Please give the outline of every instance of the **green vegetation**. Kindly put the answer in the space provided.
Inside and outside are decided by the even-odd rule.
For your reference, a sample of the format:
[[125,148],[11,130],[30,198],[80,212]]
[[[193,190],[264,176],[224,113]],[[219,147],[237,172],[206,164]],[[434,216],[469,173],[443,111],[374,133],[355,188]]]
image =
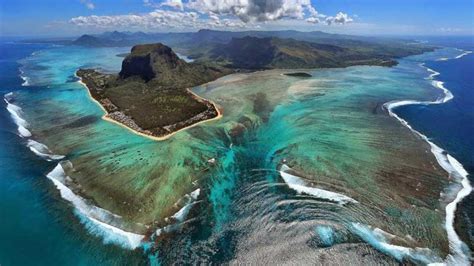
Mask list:
[[[193,51],[188,54],[196,61],[188,63],[178,57],[171,48],[160,43],[135,45],[122,61],[122,69],[118,75],[105,75],[92,70],[82,70],[77,73],[89,88],[93,97],[102,104],[108,113],[108,117],[144,134],[161,137],[198,122],[218,116],[218,112],[211,102],[200,99],[186,89],[203,84],[236,71],[249,71],[265,69],[335,68],[362,65],[392,66],[396,64],[395,58],[431,51],[435,48],[403,40],[379,39],[341,35],[335,35],[319,32],[304,33],[293,31],[269,32],[224,32],[204,30],[187,35],[180,33],[156,34],[111,32],[97,36],[85,35],[74,41],[72,44],[90,46],[109,46],[127,44],[134,41],[141,42],[152,39],[164,39],[172,43],[181,51]],[[308,73],[289,73],[289,76],[308,77]]]
[[126,56],[122,64],[122,71],[117,75],[110,75],[102,74],[94,70],[80,70],[76,73],[88,87],[92,95],[108,112],[107,117],[123,124],[138,132],[153,136],[160,137],[185,127],[201,121],[216,117],[218,113],[213,104],[197,97],[186,89],[208,82],[231,72],[231,70],[207,66],[202,64],[187,63],[177,57],[175,53],[167,46],[161,44],[135,45],[130,54]]
[[322,44],[292,39],[282,39],[274,37],[262,38],[248,36],[241,38],[234,38],[229,43],[223,44],[218,44],[213,48],[202,53],[198,59],[205,60],[214,60],[227,67],[247,69],[261,69],[284,68],[292,69],[303,68],[319,68],[342,67],[357,65],[368,65],[391,66],[396,64],[394,58],[404,56],[421,53],[432,50],[432,47],[404,46],[399,46],[395,52],[389,49],[385,52],[381,51],[380,47],[376,45],[345,47],[329,44]]

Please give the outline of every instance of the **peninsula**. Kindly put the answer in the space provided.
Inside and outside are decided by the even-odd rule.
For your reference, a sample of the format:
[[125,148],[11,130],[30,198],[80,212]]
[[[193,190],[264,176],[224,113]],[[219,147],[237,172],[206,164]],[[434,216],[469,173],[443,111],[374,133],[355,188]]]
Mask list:
[[[104,119],[125,126],[134,132],[158,140],[163,140],[178,131],[208,120],[220,118],[220,112],[215,104],[192,93],[189,89],[204,84],[231,73],[271,69],[295,69],[334,68],[364,65],[392,67],[397,64],[396,58],[431,51],[434,47],[417,44],[388,44],[360,43],[356,46],[347,46],[345,42],[337,39],[337,45],[327,42],[319,43],[291,38],[245,36],[241,37],[234,36],[223,42],[204,41],[196,38],[192,43],[177,45],[180,51],[192,48],[189,54],[194,61],[189,63],[182,59],[169,47],[161,43],[134,45],[129,54],[125,54],[120,74],[105,74],[92,69],[79,69],[76,74],[88,89],[92,98],[100,104],[106,113]],[[297,77],[311,77],[310,73],[296,72],[285,75]],[[95,37],[95,44],[109,43],[108,39]],[[222,37],[230,37],[224,32],[210,32]],[[91,39],[92,37],[82,36],[76,43],[84,39]]]
[[125,57],[122,64],[122,68],[119,74],[104,74],[92,69],[81,69],[77,71],[77,75],[88,89],[92,98],[102,106],[106,113],[104,119],[121,124],[139,134],[158,140],[162,140],[179,130],[207,120],[220,118],[220,113],[215,104],[196,95],[188,89],[216,79],[232,72],[230,69],[208,66],[204,64],[188,63],[181,59],[168,47],[160,43],[155,44],[137,45],[132,48],[130,54]]

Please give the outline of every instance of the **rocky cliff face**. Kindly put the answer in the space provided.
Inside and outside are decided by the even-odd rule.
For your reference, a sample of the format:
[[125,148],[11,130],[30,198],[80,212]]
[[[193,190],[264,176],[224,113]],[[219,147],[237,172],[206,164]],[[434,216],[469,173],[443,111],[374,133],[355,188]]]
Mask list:
[[172,50],[172,49],[160,43],[155,44],[137,45],[133,47],[130,54],[122,61],[122,69],[119,75],[123,79],[133,76],[139,76],[147,82],[155,78],[160,78],[160,73],[171,71],[186,64],[186,63],[177,56]]
[[179,58],[169,47],[160,43],[152,44],[137,45],[133,47],[130,54],[122,61],[122,69],[118,76],[123,80],[139,77],[146,82],[150,82],[154,86],[164,88],[184,88],[191,87],[202,84],[215,79],[223,75],[230,73],[230,71],[225,69],[220,69],[196,63],[187,63]]

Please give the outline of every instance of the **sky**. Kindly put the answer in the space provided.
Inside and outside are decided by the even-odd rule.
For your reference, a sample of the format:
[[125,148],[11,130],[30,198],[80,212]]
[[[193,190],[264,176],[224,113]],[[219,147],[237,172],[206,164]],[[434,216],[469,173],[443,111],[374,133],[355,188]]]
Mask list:
[[304,31],[322,30],[327,32],[351,34],[372,35],[474,35],[474,0],[0,0],[0,36],[75,36],[86,33],[97,33],[114,30],[126,31],[163,32],[178,31],[196,31],[202,28],[237,31],[246,30],[283,30],[290,29]]

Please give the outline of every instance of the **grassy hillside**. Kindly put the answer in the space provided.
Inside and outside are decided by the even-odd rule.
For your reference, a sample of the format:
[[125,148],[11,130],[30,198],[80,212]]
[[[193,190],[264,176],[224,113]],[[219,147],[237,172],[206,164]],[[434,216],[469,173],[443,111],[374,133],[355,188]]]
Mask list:
[[376,45],[370,46],[349,48],[330,44],[323,44],[296,40],[294,39],[284,39],[273,37],[262,38],[246,36],[242,38],[233,38],[230,42],[223,44],[216,44],[210,48],[202,50],[197,59],[204,61],[214,61],[218,63],[232,68],[253,69],[288,68],[314,68],[343,67],[355,65],[373,65],[390,66],[396,64],[395,58],[408,55],[421,53],[433,49],[429,47],[408,46],[404,48],[400,47],[395,51],[389,50],[382,52],[380,47]]
[[81,70],[76,73],[88,87],[93,97],[106,109],[108,118],[115,120],[141,133],[157,137],[167,135],[179,129],[207,119],[216,117],[218,113],[212,104],[193,95],[187,89],[218,78],[231,72],[231,70],[222,68],[212,67],[197,63],[187,63],[179,58],[169,47],[159,44],[138,45],[132,48],[131,53],[123,60],[121,72],[117,75],[111,75],[103,74],[91,69]]

